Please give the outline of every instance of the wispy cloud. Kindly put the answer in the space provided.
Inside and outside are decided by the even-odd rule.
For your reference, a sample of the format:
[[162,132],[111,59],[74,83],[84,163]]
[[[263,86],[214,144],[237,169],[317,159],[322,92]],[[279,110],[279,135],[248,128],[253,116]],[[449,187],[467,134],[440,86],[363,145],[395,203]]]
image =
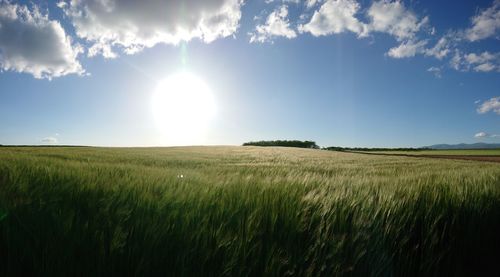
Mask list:
[[487,51],[478,54],[476,53],[462,53],[458,50],[456,50],[454,55],[450,62],[451,66],[456,70],[465,71],[473,70],[477,72],[481,72],[500,71],[500,53],[491,53]]
[[478,109],[477,107],[477,112],[481,114],[484,114],[490,112],[490,111],[500,115],[500,97],[494,97],[486,101],[479,105]]
[[500,137],[500,135],[496,134],[489,134],[485,132],[479,132],[474,135],[474,137],[479,139],[484,138],[496,138]]
[[441,68],[437,67],[431,67],[427,69],[427,71],[432,73],[437,78],[442,78]]
[[46,137],[41,140],[42,143],[53,144],[54,144],[58,143],[58,139],[55,137],[49,136],[51,137]]
[[482,11],[477,15],[472,18],[472,26],[465,31],[465,37],[470,41],[476,41],[488,38],[496,35],[500,29],[500,0],[495,0],[492,5],[492,6]]

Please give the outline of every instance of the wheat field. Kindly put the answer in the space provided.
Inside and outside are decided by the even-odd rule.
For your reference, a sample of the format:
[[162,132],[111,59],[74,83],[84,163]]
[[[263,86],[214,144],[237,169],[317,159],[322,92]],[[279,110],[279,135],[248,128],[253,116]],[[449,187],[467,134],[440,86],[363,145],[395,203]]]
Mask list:
[[211,146],[207,147],[135,148],[54,147],[0,147],[0,276],[36,275],[49,276],[157,275],[164,276],[483,276],[500,272],[500,166],[495,163],[402,157],[379,156],[296,148]]

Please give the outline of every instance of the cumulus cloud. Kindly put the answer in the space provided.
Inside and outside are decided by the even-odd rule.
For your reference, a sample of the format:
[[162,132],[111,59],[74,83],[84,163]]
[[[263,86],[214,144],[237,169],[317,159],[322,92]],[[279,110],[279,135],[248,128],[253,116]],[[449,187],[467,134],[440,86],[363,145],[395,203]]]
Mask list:
[[479,132],[474,135],[475,138],[495,138],[500,137],[500,135],[496,134],[491,134],[484,132]]
[[291,29],[289,21],[287,18],[288,14],[288,8],[285,4],[273,11],[267,18],[266,22],[262,25],[258,25],[256,28],[255,33],[251,34],[250,42],[261,42],[272,41],[273,38],[278,37],[285,37],[289,39],[294,38],[297,36],[296,32],[292,29]]
[[[326,0],[314,14],[309,22],[299,26],[299,31],[304,32],[308,32],[316,36],[336,34],[348,31],[355,32],[359,37],[364,37],[373,32],[387,33],[393,36],[399,41],[414,41],[417,33],[427,26],[429,21],[428,17],[420,18],[414,13],[406,8],[404,4],[400,1],[382,0],[373,2],[367,11],[368,23],[363,23],[356,17],[361,7],[359,3],[355,0]],[[311,7],[320,1],[311,0],[306,0],[306,7]]]
[[21,72],[32,74],[36,78],[45,78],[49,79],[70,74],[84,74],[81,64],[77,61],[77,57],[82,51],[81,47],[72,43],[71,38],[67,35],[59,22],[54,20],[49,19],[47,14],[42,14],[36,6],[31,9],[26,6],[5,1],[0,0],[0,68],[3,70]]
[[403,2],[399,1],[380,0],[372,3],[368,10],[367,14],[370,19],[369,30],[379,32],[390,34],[401,44],[390,49],[387,53],[388,56],[394,58],[407,58],[416,56],[417,54],[421,54],[444,57],[447,53],[445,40],[441,40],[431,49],[425,48],[429,40],[418,40],[417,33],[427,26],[429,21],[428,17],[420,18],[414,13],[406,8]]
[[416,33],[419,32],[422,28],[428,24],[428,17],[424,17],[423,19],[419,19],[415,14],[407,9],[401,1],[395,1],[383,0],[374,2],[372,4],[368,10],[367,14],[371,21],[369,25],[370,31],[374,31],[386,33],[394,36],[399,41],[407,40],[415,38]]
[[361,22],[356,16],[360,9],[360,4],[354,0],[327,0],[321,6],[313,15],[309,22],[298,26],[299,32],[308,32],[316,36],[336,34],[348,31],[355,33],[360,37],[365,37],[375,32],[385,33],[394,37],[400,44],[392,48],[387,53],[387,55],[394,58],[402,58],[413,57],[419,54],[423,54],[436,57],[440,59],[444,57],[449,53],[448,40],[445,38],[440,39],[433,48],[426,48],[428,41],[427,39],[421,40],[417,38],[417,34],[427,26],[429,21],[428,17],[419,18],[416,14],[406,8],[404,4],[400,1],[396,1],[382,0],[373,2],[367,11],[368,24]]
[[[419,16],[405,6],[402,0],[375,0],[366,10],[366,23],[360,22],[356,16],[360,9],[359,3],[355,0],[326,0],[313,15],[310,22],[299,26],[299,32],[309,32],[316,36],[334,34],[349,31],[356,33],[360,38],[377,32],[389,34],[394,37],[399,44],[389,49],[386,55],[397,59],[414,57],[418,55],[422,55],[442,60],[447,57],[452,68],[461,71],[492,72],[500,72],[500,53],[493,53],[486,51],[478,53],[464,53],[461,49],[464,42],[468,40],[473,41],[497,35],[500,28],[500,0],[495,0],[491,6],[472,18],[473,25],[470,29],[457,31],[449,30],[444,36],[436,38],[432,37],[436,34],[436,29],[431,27],[427,16]],[[429,70],[436,76],[441,76],[441,68],[433,68]]]
[[[459,45],[467,41],[475,41],[496,36],[500,27],[500,0],[495,0],[491,6],[481,11],[471,19],[472,25],[468,30],[450,31],[442,37],[434,37],[436,30],[430,26],[428,17],[417,15],[400,0],[378,0],[370,1],[348,0],[266,0],[267,3],[280,3],[250,34],[250,42],[272,42],[276,37],[295,38],[301,33],[309,33],[315,36],[323,36],[351,32],[362,38],[377,33],[384,33],[394,37],[398,44],[388,50],[387,56],[400,59],[421,55],[441,60],[447,58],[452,68],[462,71],[491,72],[500,72],[500,53],[483,52],[473,53],[463,53]],[[106,58],[115,58],[120,53],[132,54],[159,44],[174,44],[195,39],[208,43],[220,38],[234,36],[238,29],[244,0],[143,0],[63,0],[56,4],[63,11],[68,21],[73,25],[77,39],[87,46],[86,53],[89,57],[100,55]],[[29,7],[6,0],[0,0],[0,70],[7,70],[30,73],[37,78],[50,78],[71,74],[84,74],[83,68],[77,59],[84,49],[68,36],[58,21],[50,19],[33,4]],[[292,3],[304,10],[297,21],[290,19],[288,5]],[[439,78],[444,67],[432,67],[427,70]],[[360,3],[371,2],[365,7],[361,7]]]
[[364,37],[368,35],[368,29],[367,25],[359,21],[355,16],[358,12],[360,8],[360,4],[353,0],[328,0],[322,4],[319,10],[315,11],[311,19],[308,23],[300,25],[298,28],[301,33],[308,32],[315,36],[322,36],[341,33],[347,31],[355,32],[359,37]]
[[500,97],[494,97],[484,102],[477,108],[477,112],[481,114],[484,114],[490,112],[490,111],[500,115]]
[[100,54],[108,58],[117,57],[113,47],[120,47],[128,54],[133,54],[145,48],[152,47],[160,43],[173,44],[198,38],[207,43],[211,42],[217,39],[234,35],[238,28],[241,15],[242,0],[208,0],[204,1],[190,0],[174,0],[170,1],[156,0],[139,1],[135,0],[73,0],[61,2],[58,6],[62,8],[74,26],[78,37],[86,40],[92,44],[89,50],[89,56]]
[[411,41],[406,41],[402,42],[399,46],[391,48],[388,52],[387,55],[394,58],[402,58],[413,57],[417,54],[421,53],[425,50],[425,46],[427,43],[427,41],[417,41],[409,40]]
[[484,39],[493,36],[495,36],[500,28],[500,0],[495,0],[492,5],[492,6],[484,10],[480,13],[472,18],[472,27],[465,31],[465,37],[470,41],[476,41]]

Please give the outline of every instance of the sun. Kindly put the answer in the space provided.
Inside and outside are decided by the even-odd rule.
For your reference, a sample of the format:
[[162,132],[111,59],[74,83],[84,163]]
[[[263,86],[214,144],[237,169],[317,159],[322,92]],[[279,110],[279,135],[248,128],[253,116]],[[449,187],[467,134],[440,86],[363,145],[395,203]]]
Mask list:
[[189,73],[183,72],[167,77],[158,83],[153,94],[152,101],[152,109],[156,125],[165,137],[165,142],[174,145],[189,145],[202,143],[204,134],[215,114],[215,103],[213,95],[207,84],[201,79]]

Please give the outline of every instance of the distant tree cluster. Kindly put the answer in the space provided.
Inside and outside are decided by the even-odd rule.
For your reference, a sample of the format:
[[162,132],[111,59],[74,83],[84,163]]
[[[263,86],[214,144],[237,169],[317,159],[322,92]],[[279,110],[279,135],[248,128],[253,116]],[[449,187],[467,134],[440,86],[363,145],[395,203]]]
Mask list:
[[310,141],[288,140],[273,140],[271,141],[263,141],[247,142],[242,145],[245,146],[277,146],[288,147],[307,148],[318,149],[319,147],[314,141]]
[[333,147],[329,147],[321,148],[325,150],[336,151],[367,151],[365,152],[372,151],[416,151],[431,150],[431,148],[373,148],[353,147],[354,148],[346,147],[339,147],[331,146]]

